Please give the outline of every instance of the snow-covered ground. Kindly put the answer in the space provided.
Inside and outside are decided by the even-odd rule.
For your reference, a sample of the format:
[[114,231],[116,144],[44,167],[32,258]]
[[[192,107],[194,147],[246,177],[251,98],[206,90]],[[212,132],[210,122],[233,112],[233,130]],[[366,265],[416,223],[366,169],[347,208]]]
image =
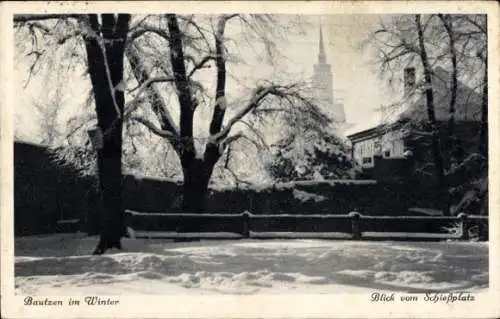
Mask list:
[[407,292],[454,291],[482,291],[488,288],[488,243],[458,242],[372,242],[309,240],[210,240],[197,242],[177,243],[167,240],[123,239],[124,250],[111,252],[102,256],[89,255],[96,244],[98,238],[72,234],[15,238],[15,256],[16,292],[22,294],[59,295],[83,294],[87,293],[111,295],[136,294],[193,294],[217,293],[222,294],[289,293],[346,293],[365,292],[372,289]]

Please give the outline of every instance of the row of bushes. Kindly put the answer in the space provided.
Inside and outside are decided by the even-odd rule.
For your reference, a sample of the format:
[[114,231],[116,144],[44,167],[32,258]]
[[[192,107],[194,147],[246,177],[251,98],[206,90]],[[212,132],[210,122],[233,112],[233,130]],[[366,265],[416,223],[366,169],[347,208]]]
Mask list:
[[[414,183],[392,182],[377,182],[373,180],[334,180],[332,181],[308,181],[235,189],[210,189],[206,204],[206,212],[211,213],[233,214],[245,211],[250,211],[255,214],[280,214],[284,213],[297,214],[345,214],[350,211],[356,211],[369,215],[399,215],[407,213],[409,208],[416,207],[425,207],[432,208],[439,198],[439,194],[436,189],[424,185],[420,186]],[[182,193],[181,184],[169,181],[150,179],[139,179],[132,176],[127,176],[125,182],[125,206],[130,209],[138,211],[180,213],[181,209]]]
[[59,165],[53,161],[50,154],[45,148],[33,144],[15,142],[14,147],[14,229],[16,235],[51,233],[58,231],[66,225],[57,222],[61,220],[79,219],[84,220],[88,212],[92,211],[95,194],[96,181],[91,178],[82,177],[71,167]]
[[[403,215],[412,207],[431,207],[437,200],[437,194],[432,188],[402,183],[383,183],[370,180],[344,180],[340,181],[300,182],[241,189],[211,189],[206,202],[207,212],[232,214],[250,211],[255,214],[345,214],[351,211],[357,211],[366,215]],[[73,168],[60,166],[53,162],[49,153],[42,147],[24,143],[15,143],[14,154],[14,182],[15,228],[16,234],[30,234],[54,232],[61,228],[60,220],[79,219],[91,229],[97,229],[99,217],[99,202],[96,189],[97,181],[91,177],[81,177]],[[180,183],[166,180],[142,178],[131,176],[124,176],[124,192],[125,208],[145,212],[161,212],[180,213],[182,188]]]

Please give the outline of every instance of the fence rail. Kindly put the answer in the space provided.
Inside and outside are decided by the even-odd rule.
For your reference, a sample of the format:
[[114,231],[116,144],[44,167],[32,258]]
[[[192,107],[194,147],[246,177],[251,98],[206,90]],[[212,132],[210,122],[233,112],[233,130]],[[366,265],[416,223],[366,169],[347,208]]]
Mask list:
[[[236,214],[180,214],[139,212],[126,209],[126,224],[135,237],[164,238],[195,238],[199,239],[214,238],[225,239],[248,238],[315,238],[367,240],[426,240],[431,241],[453,239],[468,240],[473,231],[480,241],[488,239],[488,217],[462,213],[457,216],[376,216],[362,215],[356,212],[351,212],[346,215],[317,215],[296,214],[258,215],[247,212]],[[182,230],[185,225],[195,226],[196,232]]]

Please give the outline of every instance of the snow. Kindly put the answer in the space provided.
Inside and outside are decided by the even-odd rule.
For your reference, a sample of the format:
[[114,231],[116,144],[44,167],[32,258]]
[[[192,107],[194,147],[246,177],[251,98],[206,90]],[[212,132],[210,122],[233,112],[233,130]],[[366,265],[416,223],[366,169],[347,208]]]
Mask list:
[[428,208],[413,207],[415,208],[409,208],[408,211],[412,212],[421,213],[430,216],[443,216],[443,212],[442,211]]
[[442,233],[444,234],[436,233],[423,233],[401,232],[362,232],[362,237],[377,238],[405,238],[409,239],[411,238],[420,239],[424,238],[429,239],[451,239],[449,238],[457,239],[461,237],[461,234],[456,234]]
[[225,96],[222,96],[216,99],[216,105],[218,105],[221,110],[225,110],[227,107],[227,100]]
[[326,200],[326,197],[312,193],[307,192],[296,189],[294,189],[293,192],[295,198],[298,199],[303,202],[308,202],[306,201],[313,200],[314,202],[318,202]]
[[202,232],[198,233],[196,232],[182,233],[171,231],[173,232],[153,231],[143,231],[145,232],[137,231],[132,231],[134,235],[130,237],[141,238],[168,238],[172,239],[177,238],[202,238],[206,239],[210,238],[225,239],[236,239],[243,238],[243,235],[235,233],[225,232]]
[[292,189],[298,186],[298,187],[302,186],[305,187],[309,186],[326,185],[332,186],[339,185],[370,185],[377,184],[377,180],[361,180],[339,179],[334,180],[330,180],[314,181],[307,180],[282,183],[274,184],[275,189]]
[[[126,209],[125,211],[128,215],[145,217],[146,216],[164,216],[177,217],[180,215],[177,213],[166,213],[156,212],[152,213],[144,212],[139,212],[131,210]],[[183,213],[182,216],[185,217],[201,217],[199,216],[206,217],[236,217],[241,216],[245,213],[236,214],[232,214],[210,213],[205,213],[201,214],[197,213]],[[251,213],[246,213],[249,214]]]
[[250,236],[253,238],[258,238],[262,239],[269,238],[281,238],[286,239],[295,238],[295,239],[299,238],[303,239],[305,238],[316,239],[320,238],[321,239],[349,239],[353,236],[351,234],[338,232],[256,232],[250,231]]
[[[341,219],[350,218],[350,215],[322,214],[257,214],[253,214],[247,211],[240,213],[229,214],[219,213],[205,213],[201,214],[191,213],[183,213],[182,216],[185,217],[214,217],[212,218],[223,217],[225,218],[230,217],[242,217],[246,215],[252,218],[267,218],[280,217],[303,218],[337,218]],[[131,210],[126,210],[126,214],[133,216],[139,216],[143,217],[154,216],[177,217],[180,215],[177,213],[166,213],[156,212],[152,213],[144,212],[139,212]],[[371,218],[383,218],[392,219],[398,216],[368,216]],[[413,216],[410,218],[417,218],[422,216]],[[450,219],[455,219],[454,217],[450,217]],[[408,218],[403,216],[403,220],[404,219]]]
[[157,294],[234,294],[317,293],[321,294],[338,293],[361,293],[376,289],[380,291],[420,292],[463,291],[485,291],[488,286],[488,243],[476,242],[370,242],[366,241],[289,239],[285,240],[207,240],[196,242],[175,242],[157,239],[123,239],[123,251],[113,251],[101,256],[88,255],[97,243],[98,237],[88,237],[83,234],[60,234],[60,235],[20,237],[15,239],[15,277],[16,293],[47,295],[95,294],[112,295]]
[[[372,185],[377,184],[377,180],[367,180],[339,179],[332,179],[330,180],[303,180],[290,182],[276,183],[262,183],[251,185],[241,185],[239,189],[249,190],[257,192],[264,192],[272,190],[283,190],[294,189],[297,187],[308,187],[320,185],[327,185],[331,186],[340,185]],[[211,190],[224,191],[230,191],[234,189],[227,186],[218,186],[211,186]]]

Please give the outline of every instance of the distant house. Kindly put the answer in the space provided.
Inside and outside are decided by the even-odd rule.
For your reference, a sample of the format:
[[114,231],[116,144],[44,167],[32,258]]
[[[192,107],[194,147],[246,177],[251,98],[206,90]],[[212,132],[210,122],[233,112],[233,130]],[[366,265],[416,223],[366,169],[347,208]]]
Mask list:
[[397,121],[389,125],[387,124],[383,124],[351,134],[348,137],[352,144],[352,157],[357,164],[364,168],[374,167],[374,157],[378,155],[384,158],[405,158],[405,131],[402,129],[406,121]]
[[[362,168],[364,177],[394,178],[405,177],[395,173],[395,171],[404,172],[404,175],[410,175],[415,172],[417,166],[422,168],[424,163],[431,163],[431,158],[429,132],[426,128],[427,112],[425,95],[420,93],[416,89],[415,68],[407,68],[404,72],[404,91],[405,103],[397,114],[393,114],[392,118],[384,123],[352,132],[347,135],[352,145],[352,159]],[[452,150],[454,157],[464,157],[477,149],[477,138],[480,127],[481,94],[460,82],[458,84],[454,132],[458,144],[453,150],[443,142],[441,147],[445,160],[450,159]],[[441,67],[434,70],[433,82],[436,118],[440,135],[445,138],[448,128],[450,91],[449,84],[450,74]],[[426,169],[422,169],[424,174]]]

